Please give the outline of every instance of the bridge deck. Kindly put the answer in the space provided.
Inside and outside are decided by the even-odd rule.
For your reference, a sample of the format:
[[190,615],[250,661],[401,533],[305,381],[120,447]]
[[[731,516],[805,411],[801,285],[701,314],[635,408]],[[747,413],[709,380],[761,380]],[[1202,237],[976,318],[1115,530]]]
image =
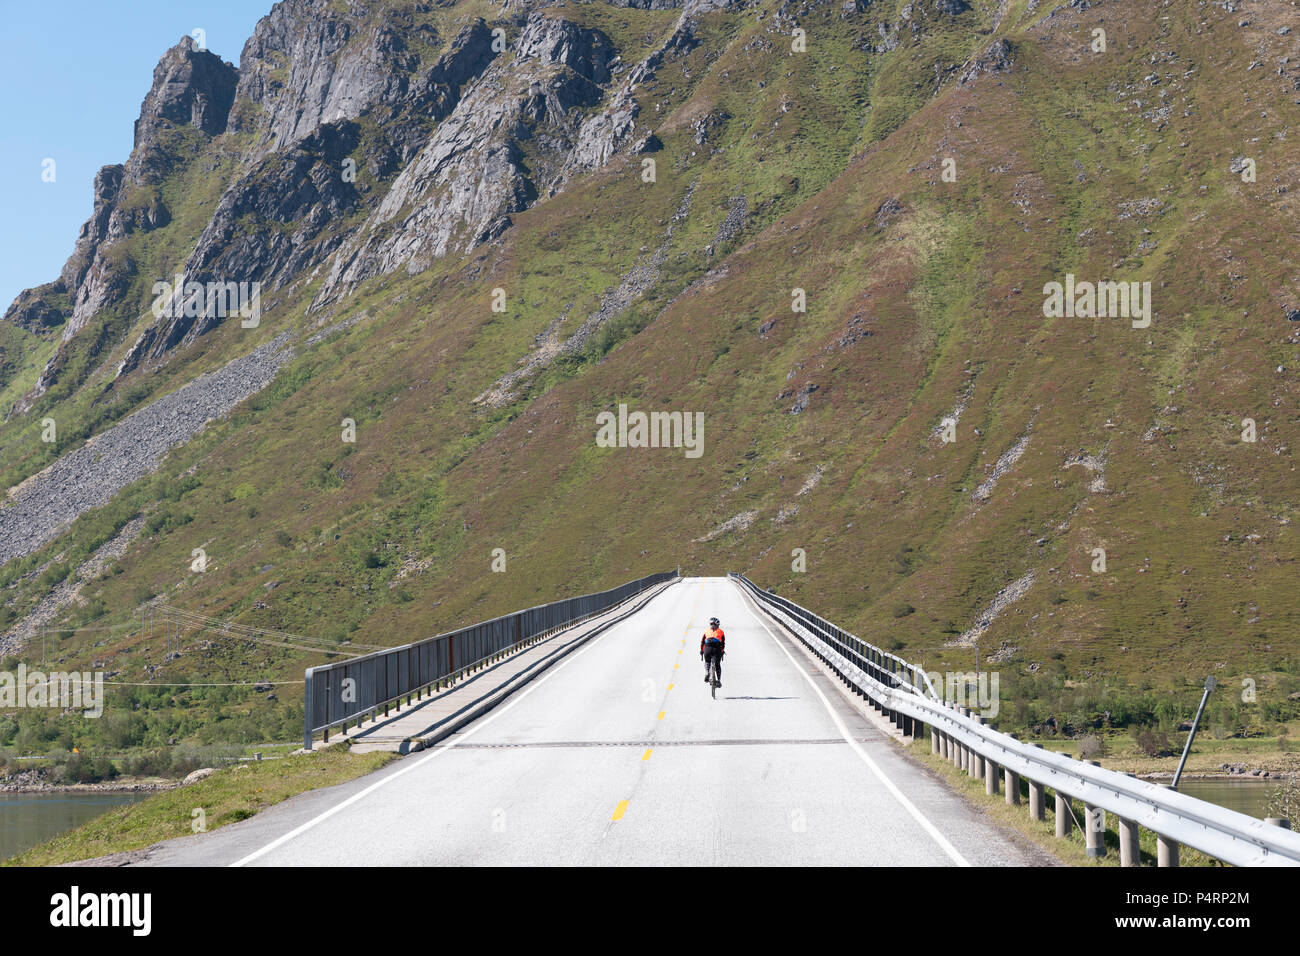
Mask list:
[[[366,865],[563,864],[781,865],[1042,864],[1047,855],[1001,830],[898,748],[886,729],[856,706],[795,642],[774,630],[737,586],[721,578],[685,580],[657,594],[638,612],[590,639],[492,711],[429,749],[357,781],[294,798],[238,824],[153,847],[140,862],[174,864]],[[699,633],[715,613],[729,635],[723,689],[711,700],[697,656]]]
[[[406,705],[392,707],[388,716],[350,728],[346,734],[331,735],[330,742],[346,739],[355,753],[385,750],[404,753],[430,746],[482,714],[510,694],[536,677],[602,629],[643,603],[653,592],[647,592],[576,625],[561,631],[470,674],[446,688]],[[409,745],[419,740],[418,747]]]

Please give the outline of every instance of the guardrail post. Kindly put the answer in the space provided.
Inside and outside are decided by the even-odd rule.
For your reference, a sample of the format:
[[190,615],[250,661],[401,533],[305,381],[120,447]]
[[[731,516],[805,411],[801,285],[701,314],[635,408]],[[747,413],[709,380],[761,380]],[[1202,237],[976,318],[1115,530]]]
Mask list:
[[[971,750],[963,741],[960,745],[958,766],[960,770],[969,774],[970,770]],[[964,716],[969,716],[970,712],[968,708],[962,707],[958,711]]]
[[[1104,857],[1106,853],[1104,838],[1104,809],[1084,803],[1085,819],[1084,823],[1086,852],[1089,857],[1096,858]],[[1088,761],[1091,766],[1100,767],[1100,763],[1096,761]]]
[[[1157,832],[1157,867],[1179,867],[1179,843]],[[1168,784],[1161,784],[1166,789],[1174,789]]]
[[1179,844],[1173,840],[1157,834],[1157,861],[1159,867],[1179,867]]
[[939,754],[941,745],[940,736],[941,736],[937,729],[932,726],[930,735],[931,747],[931,755]]
[[1118,820],[1121,861],[1121,867],[1131,867],[1140,865],[1139,831],[1138,825],[1133,821],[1122,818]]
[[1099,807],[1088,806],[1085,802],[1085,842],[1087,855],[1092,858],[1105,858],[1106,852],[1104,841],[1104,811]]
[[1019,774],[1008,768],[1003,768],[1006,805],[1013,806],[1019,805],[1020,801],[1020,781]]
[[1266,824],[1277,826],[1286,829],[1290,830],[1290,821],[1288,818],[1278,817],[1268,817],[1264,819]]
[[[1043,784],[1033,780],[1027,780],[1029,799],[1029,810],[1032,820],[1045,821],[1045,793]],[[1036,743],[1032,745],[1042,750],[1042,745]]]
[[[968,769],[969,775],[978,779],[985,776],[984,758],[980,752],[972,748],[970,754]],[[981,725],[984,723],[984,718],[977,715],[972,717],[972,720]]]
[[1057,790],[1055,794],[1055,834],[1057,838],[1065,838],[1071,834],[1073,826],[1073,819],[1070,798]]
[[984,761],[985,769],[985,781],[986,795],[996,796],[999,791],[999,785],[998,766],[991,760],[986,757]]

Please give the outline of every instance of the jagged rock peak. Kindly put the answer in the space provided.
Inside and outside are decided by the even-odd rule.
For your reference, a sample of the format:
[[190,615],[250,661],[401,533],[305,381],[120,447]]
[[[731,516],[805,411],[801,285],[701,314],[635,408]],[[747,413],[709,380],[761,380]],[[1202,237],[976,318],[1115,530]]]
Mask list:
[[154,70],[152,86],[142,104],[140,116],[134,126],[134,145],[137,149],[155,139],[163,121],[177,125],[191,125],[212,136],[225,131],[238,80],[238,69],[209,51],[197,49],[188,35],[165,53]]

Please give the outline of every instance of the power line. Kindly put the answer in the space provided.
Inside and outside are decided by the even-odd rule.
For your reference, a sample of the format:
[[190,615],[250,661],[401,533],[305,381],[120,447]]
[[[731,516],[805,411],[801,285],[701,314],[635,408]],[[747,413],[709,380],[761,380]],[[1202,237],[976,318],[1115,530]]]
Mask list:
[[[227,620],[221,620],[159,602],[153,602],[147,605],[151,612],[163,610],[163,622],[167,630],[167,645],[170,651],[172,638],[171,633],[172,624],[187,626],[210,632],[216,632],[222,636],[238,638],[261,644],[318,653],[335,654],[354,658],[364,656],[366,651],[386,649],[379,645],[351,644],[350,647],[361,648],[361,652],[345,650],[323,638],[317,638],[243,624]],[[149,617],[149,625],[153,625],[153,613]]]

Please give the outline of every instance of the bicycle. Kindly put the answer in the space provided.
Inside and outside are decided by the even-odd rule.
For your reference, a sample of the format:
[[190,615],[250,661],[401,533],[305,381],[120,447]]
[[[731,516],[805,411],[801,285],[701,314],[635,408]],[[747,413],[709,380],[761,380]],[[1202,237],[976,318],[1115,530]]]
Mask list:
[[715,656],[708,659],[707,672],[707,682],[710,684],[712,697],[716,700],[716,693],[717,689],[720,685],[720,679],[718,675],[718,660]]

